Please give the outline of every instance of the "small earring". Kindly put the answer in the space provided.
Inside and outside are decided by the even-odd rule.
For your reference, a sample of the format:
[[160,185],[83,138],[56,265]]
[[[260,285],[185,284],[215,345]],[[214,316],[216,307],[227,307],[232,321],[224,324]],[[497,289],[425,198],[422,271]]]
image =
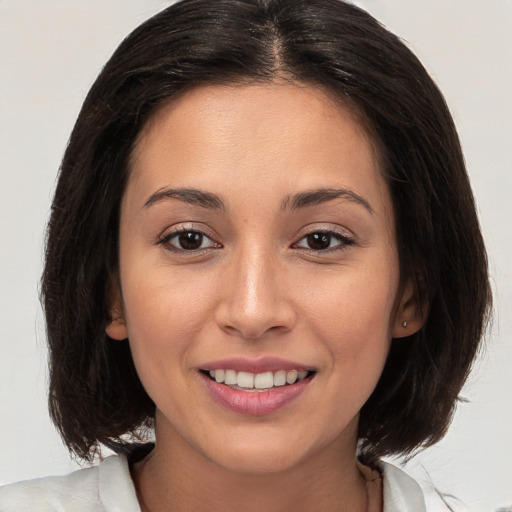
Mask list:
[[407,321],[404,320],[402,323],[402,325],[405,329],[406,328],[408,324]]

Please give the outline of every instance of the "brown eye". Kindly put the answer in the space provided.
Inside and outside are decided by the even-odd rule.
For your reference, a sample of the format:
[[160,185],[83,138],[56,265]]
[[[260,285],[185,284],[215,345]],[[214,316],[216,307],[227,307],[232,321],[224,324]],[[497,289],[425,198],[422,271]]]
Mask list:
[[328,233],[314,233],[307,235],[306,240],[309,248],[315,250],[324,250],[330,247],[332,235]]
[[182,232],[177,237],[177,242],[180,248],[187,250],[195,250],[200,248],[202,244],[203,240],[203,234],[196,232]]
[[342,249],[355,243],[353,239],[335,232],[323,231],[316,231],[308,234],[301,238],[295,246],[301,249],[305,249],[313,251],[324,251]]
[[221,246],[216,243],[203,233],[199,231],[187,230],[175,232],[168,235],[159,242],[170,250],[175,251],[194,251],[211,248],[217,248]]

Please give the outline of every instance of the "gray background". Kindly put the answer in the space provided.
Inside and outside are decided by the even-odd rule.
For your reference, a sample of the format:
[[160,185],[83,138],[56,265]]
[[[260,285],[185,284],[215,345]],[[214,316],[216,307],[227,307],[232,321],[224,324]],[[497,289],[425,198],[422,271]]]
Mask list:
[[[46,357],[42,314],[38,302],[38,282],[41,270],[43,234],[59,162],[83,98],[99,70],[123,37],[142,21],[171,2],[148,0],[0,0],[0,342],[2,348],[0,362],[0,484],[48,474],[65,473],[76,467],[61,444],[46,412]],[[459,129],[489,251],[496,307],[495,320],[485,349],[463,394],[471,402],[460,405],[449,433],[441,443],[415,457],[406,468],[421,479],[427,471],[439,489],[454,494],[476,512],[490,511],[512,502],[512,378],[512,237],[511,228],[512,206],[512,129],[512,1],[506,0],[362,0],[357,2],[406,40],[433,75],[444,92]]]

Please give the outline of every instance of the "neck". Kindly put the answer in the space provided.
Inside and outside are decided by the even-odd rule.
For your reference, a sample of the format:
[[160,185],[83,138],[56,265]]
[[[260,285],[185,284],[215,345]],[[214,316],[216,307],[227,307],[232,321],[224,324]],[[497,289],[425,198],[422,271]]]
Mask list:
[[238,472],[222,467],[206,457],[175,433],[160,432],[157,425],[155,448],[148,456],[133,467],[133,476],[143,512],[156,512],[171,510],[178,512],[184,511],[233,512],[241,510],[248,512],[283,512],[291,510],[300,510],[304,512],[322,511],[343,512],[364,512],[368,507],[365,482],[357,467],[355,455],[355,441],[347,444],[341,439],[337,439],[315,455],[291,467],[277,472],[267,473]]

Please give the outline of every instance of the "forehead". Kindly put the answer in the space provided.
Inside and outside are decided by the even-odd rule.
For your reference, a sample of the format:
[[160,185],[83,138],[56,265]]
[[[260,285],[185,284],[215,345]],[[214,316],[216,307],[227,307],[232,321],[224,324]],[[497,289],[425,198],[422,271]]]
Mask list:
[[374,144],[351,108],[343,106],[320,88],[290,83],[270,83],[245,85],[196,87],[167,103],[157,111],[142,130],[133,153],[129,187],[147,195],[164,186],[186,187],[197,186],[222,194],[236,183],[257,190],[279,190],[281,194],[292,193],[293,189],[331,188],[345,186],[370,195],[374,202],[389,203],[387,185],[380,171]]
[[[367,129],[363,128],[361,117],[354,106],[344,103],[331,92],[314,85],[279,81],[278,82],[197,86],[190,88],[165,103],[152,115],[139,134],[135,146],[134,157],[138,156],[149,142],[165,130],[169,133],[174,130],[173,137],[187,138],[191,140],[207,134],[218,143],[224,141],[229,144],[227,136],[234,132],[240,135],[257,135],[271,137],[274,130],[282,135],[281,139],[289,135],[298,135],[297,131],[302,130],[302,135],[311,137],[311,122],[314,117],[320,122],[324,131],[332,130],[343,118],[343,124],[350,125],[353,133],[366,138],[372,149],[374,145]],[[215,124],[216,132],[208,130]],[[345,143],[349,142],[346,138],[349,132],[345,131]],[[314,128],[320,136],[318,124]],[[283,130],[285,123],[291,123]]]

